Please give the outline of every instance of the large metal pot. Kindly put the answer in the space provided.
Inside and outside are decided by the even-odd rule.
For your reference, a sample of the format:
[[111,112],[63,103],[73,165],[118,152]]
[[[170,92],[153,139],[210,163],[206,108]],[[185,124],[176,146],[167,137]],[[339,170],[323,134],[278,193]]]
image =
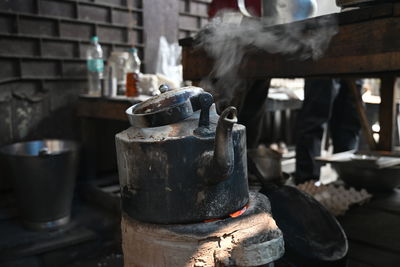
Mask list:
[[0,149],[0,155],[1,161],[5,162],[13,185],[18,204],[19,211],[24,225],[31,229],[40,230],[55,229],[68,223],[70,219],[72,201],[76,177],[78,161],[78,146],[74,141],[56,140],[39,140],[35,141],[17,143],[5,146]]
[[228,108],[219,117],[216,112],[211,95],[196,87],[190,87],[165,92],[127,110],[132,127],[116,135],[116,142],[119,176],[121,188],[122,210],[131,217],[141,221],[155,223],[183,223],[196,222],[223,217],[243,208],[248,202],[248,195],[245,127],[236,123],[236,110],[232,107]]

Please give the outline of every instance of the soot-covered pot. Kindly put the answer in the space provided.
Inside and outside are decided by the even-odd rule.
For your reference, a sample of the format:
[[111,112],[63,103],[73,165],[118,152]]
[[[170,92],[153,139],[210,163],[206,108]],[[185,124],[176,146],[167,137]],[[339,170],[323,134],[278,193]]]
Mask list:
[[237,124],[236,109],[232,107],[226,108],[219,117],[216,112],[212,96],[197,87],[186,87],[181,89],[169,90],[161,90],[162,94],[129,108],[126,112],[129,118],[132,127],[116,135],[116,142],[119,176],[121,188],[122,210],[131,217],[141,221],[155,223],[188,223],[224,217],[241,209],[248,203],[248,193],[245,126]]

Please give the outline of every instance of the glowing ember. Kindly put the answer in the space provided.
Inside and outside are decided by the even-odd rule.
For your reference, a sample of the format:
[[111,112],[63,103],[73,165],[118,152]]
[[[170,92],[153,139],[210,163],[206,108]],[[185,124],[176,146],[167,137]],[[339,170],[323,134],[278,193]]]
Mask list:
[[[231,214],[229,214],[230,219],[231,218],[235,218],[240,216],[245,213],[248,208],[248,205],[247,205],[242,208],[242,209]],[[204,220],[203,222],[207,223],[209,222],[213,222],[225,219],[226,218],[218,218],[216,219],[212,219]]]

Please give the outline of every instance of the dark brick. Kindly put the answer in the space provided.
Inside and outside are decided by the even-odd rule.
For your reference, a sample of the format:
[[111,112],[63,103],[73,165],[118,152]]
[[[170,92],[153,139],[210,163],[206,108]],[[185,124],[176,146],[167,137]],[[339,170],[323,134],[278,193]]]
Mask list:
[[102,39],[110,42],[125,42],[125,30],[121,28],[108,27],[104,26],[99,26],[98,29],[98,35],[100,39],[100,43]]
[[92,35],[93,37],[93,26],[91,25],[75,23],[65,22],[61,22],[60,29],[60,33],[62,37],[66,37],[70,38],[77,39],[89,40]]
[[190,12],[190,5],[189,0],[180,0],[179,3],[179,12]]
[[22,76],[27,77],[55,77],[60,76],[59,73],[59,65],[57,61],[51,61],[45,60],[47,61],[33,60],[26,60],[22,62]]
[[79,7],[79,18],[84,20],[93,21],[104,22],[108,22],[110,21],[109,14],[109,9],[107,8],[97,6],[93,6],[84,4],[80,4]]
[[113,23],[123,25],[129,27],[137,26],[141,26],[143,25],[142,18],[142,14],[139,12],[131,12],[119,10],[113,10]]
[[78,137],[80,132],[79,129],[79,120],[76,116],[75,110],[79,95],[87,91],[87,85],[86,81],[68,81],[65,80],[61,81],[50,81],[45,83],[45,88],[50,91],[50,105],[51,115],[47,121],[51,127],[50,131],[52,136],[56,136],[60,138],[67,138],[69,139]]
[[198,18],[194,17],[181,15],[179,18],[179,27],[185,29],[192,29],[194,30],[198,28],[199,26],[198,22]]
[[57,41],[43,41],[42,48],[42,55],[46,57],[55,57],[72,58],[76,56],[77,46],[77,44],[73,42]]
[[36,12],[35,1],[36,0],[1,0],[0,3],[0,10],[2,10],[18,12],[32,13]]
[[29,56],[33,56],[38,54],[38,44],[36,40],[21,38],[10,38],[0,37],[0,54],[5,55]]
[[10,16],[8,16],[0,15],[0,32],[3,33],[13,33],[14,31],[14,17]]
[[14,60],[0,59],[0,66],[1,64],[0,73],[0,80],[3,80],[18,76],[18,62]]
[[190,9],[190,13],[195,15],[208,17],[208,4],[204,3],[201,3],[193,2],[189,5],[191,5]]
[[85,93],[86,89],[87,89],[87,85],[86,81],[46,81],[44,87],[51,92],[50,109],[52,111],[62,108],[71,108],[71,105],[76,104],[80,94]]
[[142,44],[143,42],[143,36],[142,31],[138,30],[129,30],[128,35],[128,43],[133,45],[138,44]]
[[0,113],[2,117],[0,127],[0,146],[6,144],[11,143],[12,139],[12,125],[11,104],[11,92],[10,88],[8,84],[2,84],[4,85],[0,85]]
[[141,8],[143,7],[143,3],[142,0],[124,0],[126,1],[126,5],[131,8]]
[[38,82],[20,82],[12,84],[13,100],[12,118],[13,130],[13,137],[16,142],[23,139],[43,138],[43,130],[50,126],[42,125],[41,123],[49,114],[48,100],[49,94],[48,92],[44,92]]
[[209,23],[208,19],[205,18],[201,18],[200,24],[201,28],[203,27]]
[[19,29],[20,33],[25,34],[33,35],[48,36],[56,36],[57,32],[56,26],[57,28],[56,22],[52,20],[36,19],[25,18],[21,18],[20,21],[20,25]]
[[124,4],[122,3],[126,0],[95,0],[95,2],[99,3],[103,3],[109,5],[113,5],[120,6]]
[[[126,52],[133,46],[135,45],[116,45],[113,51]],[[143,59],[144,58],[143,55],[143,50],[140,46],[139,49],[137,46],[138,50],[138,55],[139,57],[142,61],[142,65],[144,64]]]
[[[103,58],[106,59],[107,59],[111,52],[111,46],[107,45],[101,43],[101,39],[100,41],[103,52]],[[89,44],[80,44],[80,58],[86,58],[86,52],[89,46]]]
[[[126,52],[130,49],[129,48],[133,47],[135,45],[116,45],[113,51]],[[143,59],[144,58],[143,55],[143,48],[139,47],[135,47],[138,49],[138,55],[139,57],[142,61],[142,65],[144,64]]]
[[133,47],[130,45],[118,45],[116,46],[115,46],[113,51],[123,52],[127,52],[128,51],[130,47]]
[[85,61],[73,62],[68,61],[63,63],[63,76],[66,77],[86,78],[87,73],[86,72],[86,63]]
[[190,32],[179,30],[179,39],[185,38],[189,36],[190,36]]
[[41,14],[45,15],[61,17],[74,18],[75,16],[75,10],[74,3],[69,2],[53,1],[45,0],[41,0],[40,3],[40,10]]

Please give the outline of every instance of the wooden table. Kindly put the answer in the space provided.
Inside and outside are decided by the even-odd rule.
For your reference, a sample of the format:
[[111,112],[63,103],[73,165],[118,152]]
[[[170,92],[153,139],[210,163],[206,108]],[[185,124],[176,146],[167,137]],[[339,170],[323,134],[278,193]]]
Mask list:
[[117,97],[110,98],[81,95],[77,107],[77,115],[80,119],[81,125],[81,133],[83,153],[82,160],[83,160],[82,175],[86,179],[96,179],[99,173],[116,171],[116,156],[114,140],[115,134],[123,130],[127,129],[129,125],[125,110],[134,104],[138,103],[148,98],[142,96],[137,98]]
[[[395,106],[395,78],[400,70],[400,3],[388,3],[330,15],[337,19],[339,31],[333,38],[326,52],[322,57],[315,61],[311,59],[303,61],[292,59],[279,54],[270,54],[264,51],[253,49],[248,50],[239,68],[239,72],[242,78],[251,81],[260,81],[271,78],[318,77],[362,78],[367,77],[375,77],[381,79],[380,123],[381,127],[379,143],[377,145],[378,150],[393,151],[394,139],[395,117],[396,113]],[[194,47],[194,38],[180,39],[180,44],[183,48],[183,75],[185,80],[199,81],[209,76],[213,61],[202,48]],[[303,21],[295,22],[287,27],[310,23],[324,17],[318,17]],[[261,95],[266,90],[257,92]],[[254,106],[253,111],[258,110]]]

